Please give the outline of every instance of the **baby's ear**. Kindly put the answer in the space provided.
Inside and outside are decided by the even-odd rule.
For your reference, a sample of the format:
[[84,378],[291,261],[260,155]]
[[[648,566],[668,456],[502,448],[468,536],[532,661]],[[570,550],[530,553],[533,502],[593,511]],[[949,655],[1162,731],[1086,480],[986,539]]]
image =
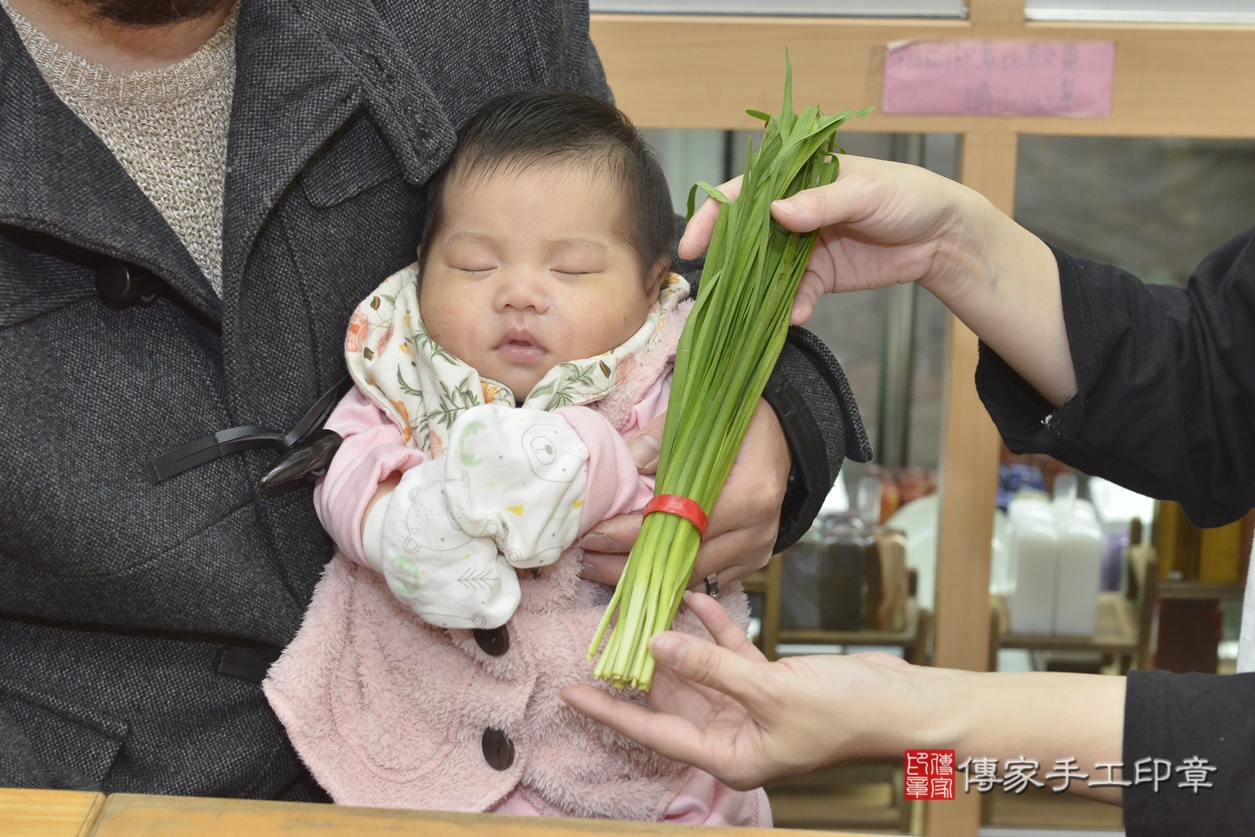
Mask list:
[[663,256],[651,269],[649,282],[647,288],[647,297],[652,300],[658,296],[661,290],[663,283],[670,274],[672,265],[672,259],[668,256]]

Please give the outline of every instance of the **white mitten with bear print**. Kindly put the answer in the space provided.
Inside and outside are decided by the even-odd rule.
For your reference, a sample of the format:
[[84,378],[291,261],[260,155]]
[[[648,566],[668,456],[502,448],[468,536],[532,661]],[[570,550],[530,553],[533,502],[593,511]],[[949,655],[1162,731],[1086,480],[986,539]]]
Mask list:
[[470,408],[452,425],[447,455],[408,470],[393,493],[376,504],[365,522],[363,546],[368,563],[385,577],[393,593],[425,621],[446,628],[495,628],[506,623],[520,604],[520,588],[513,568],[551,565],[577,537],[587,475],[588,450],[565,419],[551,413],[490,404]]

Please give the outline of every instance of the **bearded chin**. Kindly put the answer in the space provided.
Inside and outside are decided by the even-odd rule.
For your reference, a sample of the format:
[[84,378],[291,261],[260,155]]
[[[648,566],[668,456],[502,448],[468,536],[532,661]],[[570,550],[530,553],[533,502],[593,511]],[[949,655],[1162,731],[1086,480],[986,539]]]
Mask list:
[[76,0],[77,4],[90,10],[96,19],[123,25],[144,27],[165,25],[203,18],[220,9],[232,0]]

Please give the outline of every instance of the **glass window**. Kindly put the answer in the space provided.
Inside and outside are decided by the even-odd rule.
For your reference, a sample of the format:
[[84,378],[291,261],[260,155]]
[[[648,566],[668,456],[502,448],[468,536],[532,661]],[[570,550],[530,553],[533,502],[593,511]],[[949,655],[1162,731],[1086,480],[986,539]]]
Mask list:
[[1201,258],[1228,239],[1255,224],[1255,141],[1160,138],[1121,138],[1022,136],[1019,142],[1015,218],[1045,240],[1079,256],[1118,265],[1148,282],[1184,284]]

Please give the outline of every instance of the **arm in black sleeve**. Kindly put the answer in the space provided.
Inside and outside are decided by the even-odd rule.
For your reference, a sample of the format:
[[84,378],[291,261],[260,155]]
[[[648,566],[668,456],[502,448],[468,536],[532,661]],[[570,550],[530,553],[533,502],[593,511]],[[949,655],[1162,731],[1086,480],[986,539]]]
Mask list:
[[1132,274],[1057,251],[1065,321],[1079,393],[1056,411],[993,351],[983,344],[976,379],[981,397],[1012,452],[1047,453],[1089,474],[1103,477],[1149,496],[1177,501],[1198,526],[1218,526],[1238,518],[1255,504],[1255,233],[1253,229],[1228,242],[1201,262],[1186,288],[1145,285]]
[[[1179,675],[1153,671],[1130,673],[1127,682],[1123,744],[1123,780],[1134,781],[1136,761],[1143,759],[1161,759],[1171,764],[1171,778],[1160,784],[1156,793],[1153,780],[1126,787],[1123,792],[1124,818],[1127,837],[1223,837],[1255,834],[1255,673],[1224,676],[1197,674]],[[1202,771],[1211,787],[1179,787],[1189,776],[1178,769],[1197,756],[1215,771]],[[1155,763],[1145,763],[1146,776],[1154,777]],[[1166,765],[1159,765],[1160,776],[1169,771]]]
[[816,335],[798,327],[790,327],[788,338],[763,394],[776,413],[788,442],[793,462],[781,513],[780,531],[774,548],[777,552],[797,541],[809,528],[836,479],[845,456],[862,463],[871,460],[872,450],[845,374],[830,350]]
[[[787,340],[763,394],[777,415],[789,446],[792,464],[782,508],[778,536],[772,551],[778,552],[794,543],[807,531],[836,480],[845,456],[862,463],[871,460],[872,450],[846,376],[829,349],[817,336],[799,327],[790,327]],[[675,252],[684,224],[679,218],[672,253],[675,270],[685,276],[696,296],[703,260],[681,260]]]

